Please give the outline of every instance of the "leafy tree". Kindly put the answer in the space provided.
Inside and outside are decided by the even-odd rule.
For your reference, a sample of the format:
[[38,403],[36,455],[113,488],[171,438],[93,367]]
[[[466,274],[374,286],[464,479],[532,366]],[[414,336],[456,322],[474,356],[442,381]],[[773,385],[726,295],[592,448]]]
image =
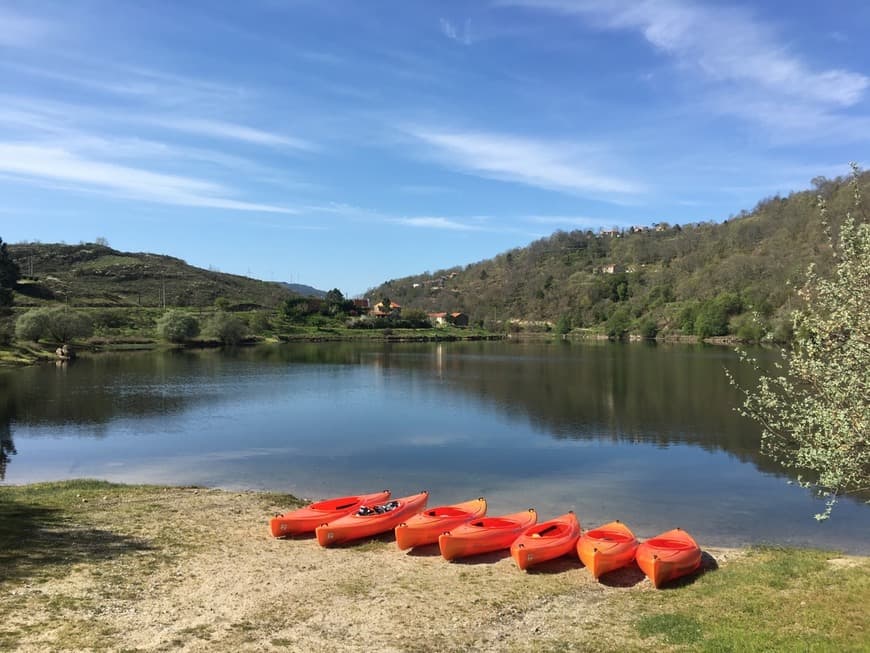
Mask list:
[[342,304],[345,299],[343,295],[339,289],[335,288],[326,293],[325,300],[327,304]]
[[570,318],[566,315],[561,315],[558,320],[556,324],[555,329],[556,333],[560,335],[564,335],[570,332],[571,328],[571,322]]
[[254,333],[261,334],[264,332],[269,331],[272,327],[269,317],[269,314],[265,311],[254,311],[249,317],[248,324],[249,322],[249,327]]
[[205,328],[206,334],[219,340],[226,345],[233,345],[237,344],[244,338],[246,331],[246,326],[240,319],[230,313],[223,311],[217,311],[208,321]]
[[432,326],[429,318],[425,311],[418,309],[410,309],[403,311],[401,323],[407,324],[407,328],[427,328]]
[[20,269],[9,253],[5,242],[0,237],[0,287],[7,288],[13,288],[20,277]]
[[611,315],[606,324],[607,334],[610,339],[623,339],[628,333],[631,323],[631,317],[628,310],[624,307],[620,307]]
[[659,327],[654,319],[646,318],[640,322],[639,329],[641,336],[646,339],[655,339],[658,334]]
[[281,308],[281,313],[285,318],[291,322],[296,322],[300,321],[312,312],[308,298],[302,297],[292,297],[285,300]]
[[19,339],[37,341],[44,338],[48,338],[57,344],[65,344],[71,342],[74,338],[87,337],[93,333],[93,323],[87,315],[64,306],[35,309],[31,310],[19,317],[16,323],[16,334]]
[[195,317],[180,310],[172,309],[163,314],[157,321],[157,331],[161,338],[169,342],[176,343],[183,343],[197,336],[200,331],[199,323]]
[[[827,519],[840,495],[870,490],[870,222],[857,223],[850,211],[841,225],[838,241],[829,235],[836,263],[833,276],[821,277],[811,265],[799,294],[806,305],[792,313],[796,338],[791,348],[782,350],[782,363],[777,363],[774,374],[763,373],[756,387],[743,390],[745,396],[741,412],[761,424],[762,451],[787,467],[798,471],[798,482],[828,499],[825,511],[815,517],[820,520]],[[861,208],[857,166],[853,165],[854,208]],[[824,200],[820,197],[822,222],[827,225],[827,210]],[[757,368],[758,362],[741,351],[743,359]],[[803,475],[808,471],[813,475],[808,481]]]
[[16,283],[20,277],[20,269],[8,252],[6,243],[0,237],[0,307],[5,306],[11,306],[13,297],[12,291]]
[[45,309],[34,309],[28,311],[20,316],[16,321],[15,330],[16,337],[21,340],[37,342],[47,331],[46,326],[46,313]]

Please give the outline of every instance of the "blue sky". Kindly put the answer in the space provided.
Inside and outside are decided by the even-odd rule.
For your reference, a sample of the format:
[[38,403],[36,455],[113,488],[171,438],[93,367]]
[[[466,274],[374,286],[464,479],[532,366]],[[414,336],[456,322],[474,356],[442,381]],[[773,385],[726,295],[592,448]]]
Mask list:
[[357,295],[387,279],[479,261],[557,231],[670,222],[721,221],[771,195],[809,188],[812,177],[847,174],[850,159],[864,166],[870,134],[870,2],[847,2],[752,2],[527,0],[447,1],[189,0],[178,2],[0,0],[0,236],[5,241],[78,242],[106,238],[115,249],[171,254],[199,266],[266,279],[298,282]]

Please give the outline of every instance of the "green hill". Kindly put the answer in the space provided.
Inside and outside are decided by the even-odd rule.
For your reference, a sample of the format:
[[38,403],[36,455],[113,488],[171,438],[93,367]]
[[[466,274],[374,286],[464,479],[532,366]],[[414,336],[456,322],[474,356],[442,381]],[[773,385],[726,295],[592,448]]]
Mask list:
[[[814,263],[823,271],[831,268],[832,257],[817,206],[817,195],[826,197],[833,230],[844,213],[853,208],[853,192],[846,177],[832,180],[814,179],[815,190],[764,199],[751,211],[744,211],[722,223],[704,222],[679,226],[665,223],[613,233],[585,231],[562,232],[468,266],[392,280],[368,292],[376,300],[385,296],[405,307],[433,311],[464,311],[473,322],[497,329],[591,328],[614,335],[664,333],[712,336],[737,333],[753,339],[765,332],[787,337],[788,315],[796,300],[795,289],[801,285],[808,265]],[[868,197],[869,174],[860,176],[864,197]],[[760,321],[749,320],[754,313]]]
[[79,307],[194,307],[211,306],[220,297],[236,308],[273,308],[295,293],[281,283],[269,282],[194,267],[177,258],[155,254],[121,252],[104,245],[90,243],[73,245],[31,243],[27,244],[8,244],[8,251],[20,268],[22,277],[16,288],[15,303],[17,307],[37,306],[60,301]]

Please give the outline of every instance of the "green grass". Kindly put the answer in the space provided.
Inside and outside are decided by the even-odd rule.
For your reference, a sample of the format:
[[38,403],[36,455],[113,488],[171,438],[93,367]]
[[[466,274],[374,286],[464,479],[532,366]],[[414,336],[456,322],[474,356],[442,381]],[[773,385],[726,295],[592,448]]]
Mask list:
[[[718,567],[661,590],[653,590],[645,581],[633,588],[611,588],[580,582],[585,571],[572,567],[558,573],[515,576],[521,581],[507,586],[493,583],[498,571],[491,565],[462,566],[452,580],[446,571],[442,582],[453,583],[504,628],[521,628],[525,612],[550,601],[571,620],[576,599],[594,607],[599,616],[588,623],[601,650],[640,651],[644,650],[721,652],[768,651],[870,651],[870,557],[845,557],[833,552],[765,547],[731,555]],[[40,613],[42,623],[56,625],[53,642],[64,642],[73,650],[108,650],[118,645],[119,634],[92,619],[99,606],[132,605],[143,598],[148,579],[168,569],[183,569],[189,555],[219,551],[222,544],[184,523],[194,494],[219,500],[232,511],[237,506],[265,515],[299,506],[297,498],[281,493],[236,494],[191,488],[121,485],[91,480],[65,482],[0,487],[0,610],[7,610],[7,621],[0,624],[0,650],[13,650],[40,635],[20,615]],[[248,615],[233,625],[229,639],[211,626],[192,626],[177,634],[176,647],[221,640],[217,650],[232,650],[232,642],[245,643],[253,633],[271,629],[277,641],[293,641],[280,632],[283,624],[310,620],[324,606],[292,603],[262,614]],[[362,605],[379,591],[379,569],[346,577],[335,586],[336,596]],[[74,573],[88,577],[94,589],[85,594],[77,592],[49,593],[53,582]],[[433,586],[411,576],[397,588],[423,602],[439,595],[441,579]],[[576,643],[563,635],[533,641],[535,648],[520,646],[517,650],[576,650]],[[342,555],[367,555],[392,546],[388,538],[375,538],[357,545],[344,547]],[[480,642],[469,634],[471,647]]]
[[732,651],[870,651],[870,562],[866,559],[846,560],[846,564],[831,563],[843,559],[833,552],[776,548],[753,548],[744,557],[718,570],[704,574],[691,584],[675,589],[646,594],[639,598],[635,608],[640,615],[636,623],[637,632],[643,638],[675,645],[675,650]]

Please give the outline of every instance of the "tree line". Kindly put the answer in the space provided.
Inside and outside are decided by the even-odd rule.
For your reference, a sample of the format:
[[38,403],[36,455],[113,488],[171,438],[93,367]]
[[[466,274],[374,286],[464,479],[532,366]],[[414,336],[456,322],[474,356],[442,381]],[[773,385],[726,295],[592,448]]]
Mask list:
[[[651,227],[602,232],[562,230],[528,245],[470,265],[391,280],[370,291],[371,296],[389,295],[404,306],[428,311],[455,310],[466,312],[474,323],[497,331],[520,323],[531,329],[592,329],[618,337],[626,335],[684,334],[705,337],[731,335],[750,340],[786,341],[792,336],[790,314],[803,301],[796,293],[807,265],[813,262],[821,272],[831,271],[830,246],[816,210],[816,198],[821,195],[829,205],[833,234],[839,230],[839,217],[846,213],[852,197],[848,178],[815,178],[811,190],[763,199],[750,211],[743,211],[722,223],[702,222],[685,225],[658,223]],[[859,175],[858,185],[866,189],[870,175]]]

